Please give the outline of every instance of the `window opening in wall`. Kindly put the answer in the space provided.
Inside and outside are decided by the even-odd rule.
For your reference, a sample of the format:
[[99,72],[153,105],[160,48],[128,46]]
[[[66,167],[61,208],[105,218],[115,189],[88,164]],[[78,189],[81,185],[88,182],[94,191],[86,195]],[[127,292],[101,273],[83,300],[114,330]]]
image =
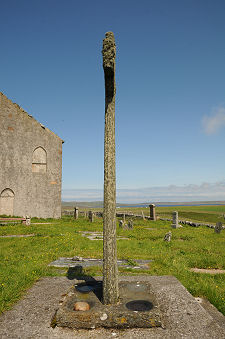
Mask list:
[[47,154],[45,150],[41,147],[37,147],[34,151],[33,153],[32,162],[32,172],[37,173],[45,173],[47,169]]
[[4,215],[2,214],[9,215],[13,215],[14,209],[14,198],[15,194],[14,193],[11,189],[7,188],[3,190],[0,195],[0,215]]

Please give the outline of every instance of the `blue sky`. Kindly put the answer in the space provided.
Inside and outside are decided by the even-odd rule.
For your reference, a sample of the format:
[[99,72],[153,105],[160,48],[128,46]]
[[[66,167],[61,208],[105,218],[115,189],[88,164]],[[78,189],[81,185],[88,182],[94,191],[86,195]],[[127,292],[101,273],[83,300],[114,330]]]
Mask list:
[[[88,0],[38,0],[8,0],[1,1],[0,22],[1,39],[0,70],[0,91],[65,140],[63,147],[63,197],[72,196],[78,200],[88,200],[92,191],[101,192],[103,185],[104,96],[104,81],[101,51],[105,31],[114,31],[117,46],[116,81],[117,88],[116,103],[116,132],[117,188],[126,193],[120,199],[134,202],[143,198],[150,200],[167,198],[171,200],[203,200],[215,200],[224,199],[225,167],[224,145],[225,139],[225,45],[224,41],[225,31],[225,0],[147,0],[116,0],[111,2]],[[196,186],[199,191],[203,188],[204,194],[196,194]],[[163,190],[163,195],[156,195]],[[170,195],[165,194],[169,189]]]

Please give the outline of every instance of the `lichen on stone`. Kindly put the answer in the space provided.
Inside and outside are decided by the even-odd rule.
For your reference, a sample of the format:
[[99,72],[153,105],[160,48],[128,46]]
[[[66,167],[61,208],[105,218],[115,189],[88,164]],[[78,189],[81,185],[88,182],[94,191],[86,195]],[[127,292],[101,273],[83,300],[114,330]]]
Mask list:
[[113,32],[108,32],[106,33],[105,34],[105,38],[103,41],[103,47],[102,51],[103,59],[103,68],[114,68],[115,66],[116,49],[115,40]]

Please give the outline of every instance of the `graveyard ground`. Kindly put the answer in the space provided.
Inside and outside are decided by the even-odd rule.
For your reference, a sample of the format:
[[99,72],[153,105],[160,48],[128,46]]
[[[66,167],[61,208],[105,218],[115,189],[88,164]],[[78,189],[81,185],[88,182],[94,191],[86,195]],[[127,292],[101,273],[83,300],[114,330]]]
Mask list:
[[[225,315],[225,274],[217,274],[197,273],[189,270],[193,268],[225,269],[225,258],[224,254],[225,240],[225,229],[219,234],[215,233],[213,229],[203,226],[197,228],[185,225],[181,229],[171,229],[171,223],[162,221],[152,221],[137,219],[134,223],[134,230],[123,230],[117,226],[117,234],[123,238],[117,241],[118,253],[118,259],[128,259],[131,266],[135,264],[134,259],[154,260],[149,264],[149,270],[119,269],[121,275],[149,274],[154,275],[173,275],[184,285],[193,296],[207,298],[221,312]],[[12,307],[15,302],[22,297],[26,290],[31,286],[41,277],[67,275],[67,269],[51,267],[47,265],[60,257],[67,257],[80,256],[84,258],[102,258],[102,240],[91,240],[83,236],[81,232],[102,232],[102,219],[98,218],[92,223],[82,217],[76,220],[69,216],[64,216],[61,220],[32,219],[32,226],[14,225],[0,226],[0,313]],[[215,223],[223,220],[224,206],[195,206],[193,207],[177,207],[180,219],[195,221]],[[174,207],[162,207],[157,209],[157,214],[162,217],[170,217]],[[87,275],[98,276],[102,274],[100,267],[91,267],[84,270]],[[172,230],[172,239],[170,243],[163,241],[164,235],[170,230]],[[7,235],[32,235],[27,237],[1,237]],[[133,213],[140,212],[136,209],[132,209]],[[142,210],[147,214],[148,210]]]

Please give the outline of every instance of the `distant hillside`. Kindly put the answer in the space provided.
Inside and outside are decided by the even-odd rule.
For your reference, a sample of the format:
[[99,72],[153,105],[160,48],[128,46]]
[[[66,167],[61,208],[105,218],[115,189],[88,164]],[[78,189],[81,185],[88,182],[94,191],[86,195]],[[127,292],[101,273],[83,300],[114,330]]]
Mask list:
[[102,208],[103,206],[103,201],[86,202],[80,202],[74,201],[66,202],[62,201],[62,207],[74,207],[76,206],[82,208]]
[[[209,205],[225,205],[225,201],[194,201],[192,202],[152,202],[157,206],[190,206]],[[76,206],[82,208],[103,208],[103,201],[83,202],[72,201],[68,202],[62,201],[62,207],[74,207]],[[117,207],[143,207],[148,206],[150,202],[146,203],[147,202],[143,203],[134,204],[122,203],[116,203]]]

